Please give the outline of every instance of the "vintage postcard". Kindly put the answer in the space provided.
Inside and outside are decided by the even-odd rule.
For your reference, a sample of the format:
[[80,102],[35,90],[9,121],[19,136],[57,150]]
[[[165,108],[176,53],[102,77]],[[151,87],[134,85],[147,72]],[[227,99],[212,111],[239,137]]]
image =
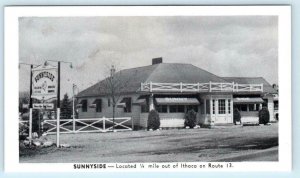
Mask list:
[[127,6],[55,7],[37,6],[35,7],[5,7],[5,170],[9,172],[42,171],[85,171],[89,172],[100,171],[186,171],[190,172],[211,171],[290,171],[292,163],[291,134],[291,6]]

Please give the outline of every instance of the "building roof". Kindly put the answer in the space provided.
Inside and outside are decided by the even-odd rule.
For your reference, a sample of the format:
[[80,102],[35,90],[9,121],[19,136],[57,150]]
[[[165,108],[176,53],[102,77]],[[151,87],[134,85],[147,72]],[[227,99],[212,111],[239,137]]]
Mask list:
[[[168,83],[181,83],[179,82],[188,83],[206,83],[210,81],[213,82],[226,82],[226,80],[211,73],[195,66],[190,64],[174,63],[160,63],[157,64],[135,68],[127,69],[117,72],[114,76],[126,86],[122,89],[122,93],[129,93],[139,91],[140,87],[141,87],[141,83],[149,82]],[[76,97],[94,96],[105,95],[105,83],[107,83],[107,79],[105,79],[92,86],[80,92]]]
[[[195,66],[191,64],[175,63],[160,63],[158,64],[121,70],[114,75],[115,80],[119,81],[123,87],[120,93],[133,93],[139,91],[142,83],[150,82],[165,83],[198,83],[219,82],[224,83],[229,82],[233,82],[241,84],[259,84],[263,83],[263,89],[265,93],[278,93],[272,87],[264,78],[260,77],[220,77],[200,68]],[[76,97],[100,96],[107,95],[106,85],[109,78],[107,78],[80,92]]]
[[262,77],[221,77],[224,79],[228,82],[232,82],[242,84],[263,84],[263,92],[266,93],[277,93],[277,91]]

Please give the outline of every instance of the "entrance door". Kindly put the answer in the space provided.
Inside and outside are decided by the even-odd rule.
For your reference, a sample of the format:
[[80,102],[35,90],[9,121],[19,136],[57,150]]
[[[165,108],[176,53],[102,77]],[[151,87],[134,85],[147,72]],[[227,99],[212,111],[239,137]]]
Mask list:
[[233,123],[232,116],[231,111],[232,113],[231,99],[213,99],[212,102],[213,109],[212,116],[215,121],[215,123],[219,123],[223,124],[228,123]]

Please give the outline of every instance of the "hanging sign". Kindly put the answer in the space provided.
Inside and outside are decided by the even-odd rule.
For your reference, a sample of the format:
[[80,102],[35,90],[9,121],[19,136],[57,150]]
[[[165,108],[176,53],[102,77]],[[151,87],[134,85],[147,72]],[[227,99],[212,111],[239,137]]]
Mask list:
[[57,97],[57,81],[58,71],[57,67],[49,65],[42,65],[32,69],[32,96],[30,97],[40,100],[45,100]]

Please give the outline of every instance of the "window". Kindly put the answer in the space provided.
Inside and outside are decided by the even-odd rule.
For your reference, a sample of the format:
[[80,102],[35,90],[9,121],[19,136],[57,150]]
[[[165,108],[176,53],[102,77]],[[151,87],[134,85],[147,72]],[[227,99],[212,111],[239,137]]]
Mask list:
[[184,111],[184,105],[170,105],[170,113],[183,113]]
[[132,102],[130,97],[126,97],[128,98],[123,98],[124,104],[125,102],[124,112],[129,113],[131,112],[131,108]]
[[188,105],[187,107],[187,111],[191,110],[195,110],[193,111],[198,112],[198,105]]
[[228,99],[228,114],[232,113],[231,112],[231,99]]
[[210,114],[210,100],[206,100],[206,114]]
[[157,105],[156,108],[156,110],[160,113],[167,113],[167,105]]
[[225,114],[226,113],[225,100],[226,99],[219,99],[218,102],[218,113],[221,114]]
[[107,99],[108,105],[109,108],[111,104],[111,102],[110,98]]
[[212,107],[213,111],[213,114],[215,114],[215,100],[212,100],[213,109]]
[[247,105],[245,104],[238,104],[240,105],[236,105],[236,108],[240,111],[247,111]]
[[249,104],[249,111],[258,111],[259,109],[259,104]]
[[274,110],[278,110],[278,101],[274,101]]
[[101,99],[97,99],[95,103],[96,105],[96,112],[102,112],[102,100]]
[[82,107],[82,112],[87,112],[87,100],[83,100],[81,101]]

